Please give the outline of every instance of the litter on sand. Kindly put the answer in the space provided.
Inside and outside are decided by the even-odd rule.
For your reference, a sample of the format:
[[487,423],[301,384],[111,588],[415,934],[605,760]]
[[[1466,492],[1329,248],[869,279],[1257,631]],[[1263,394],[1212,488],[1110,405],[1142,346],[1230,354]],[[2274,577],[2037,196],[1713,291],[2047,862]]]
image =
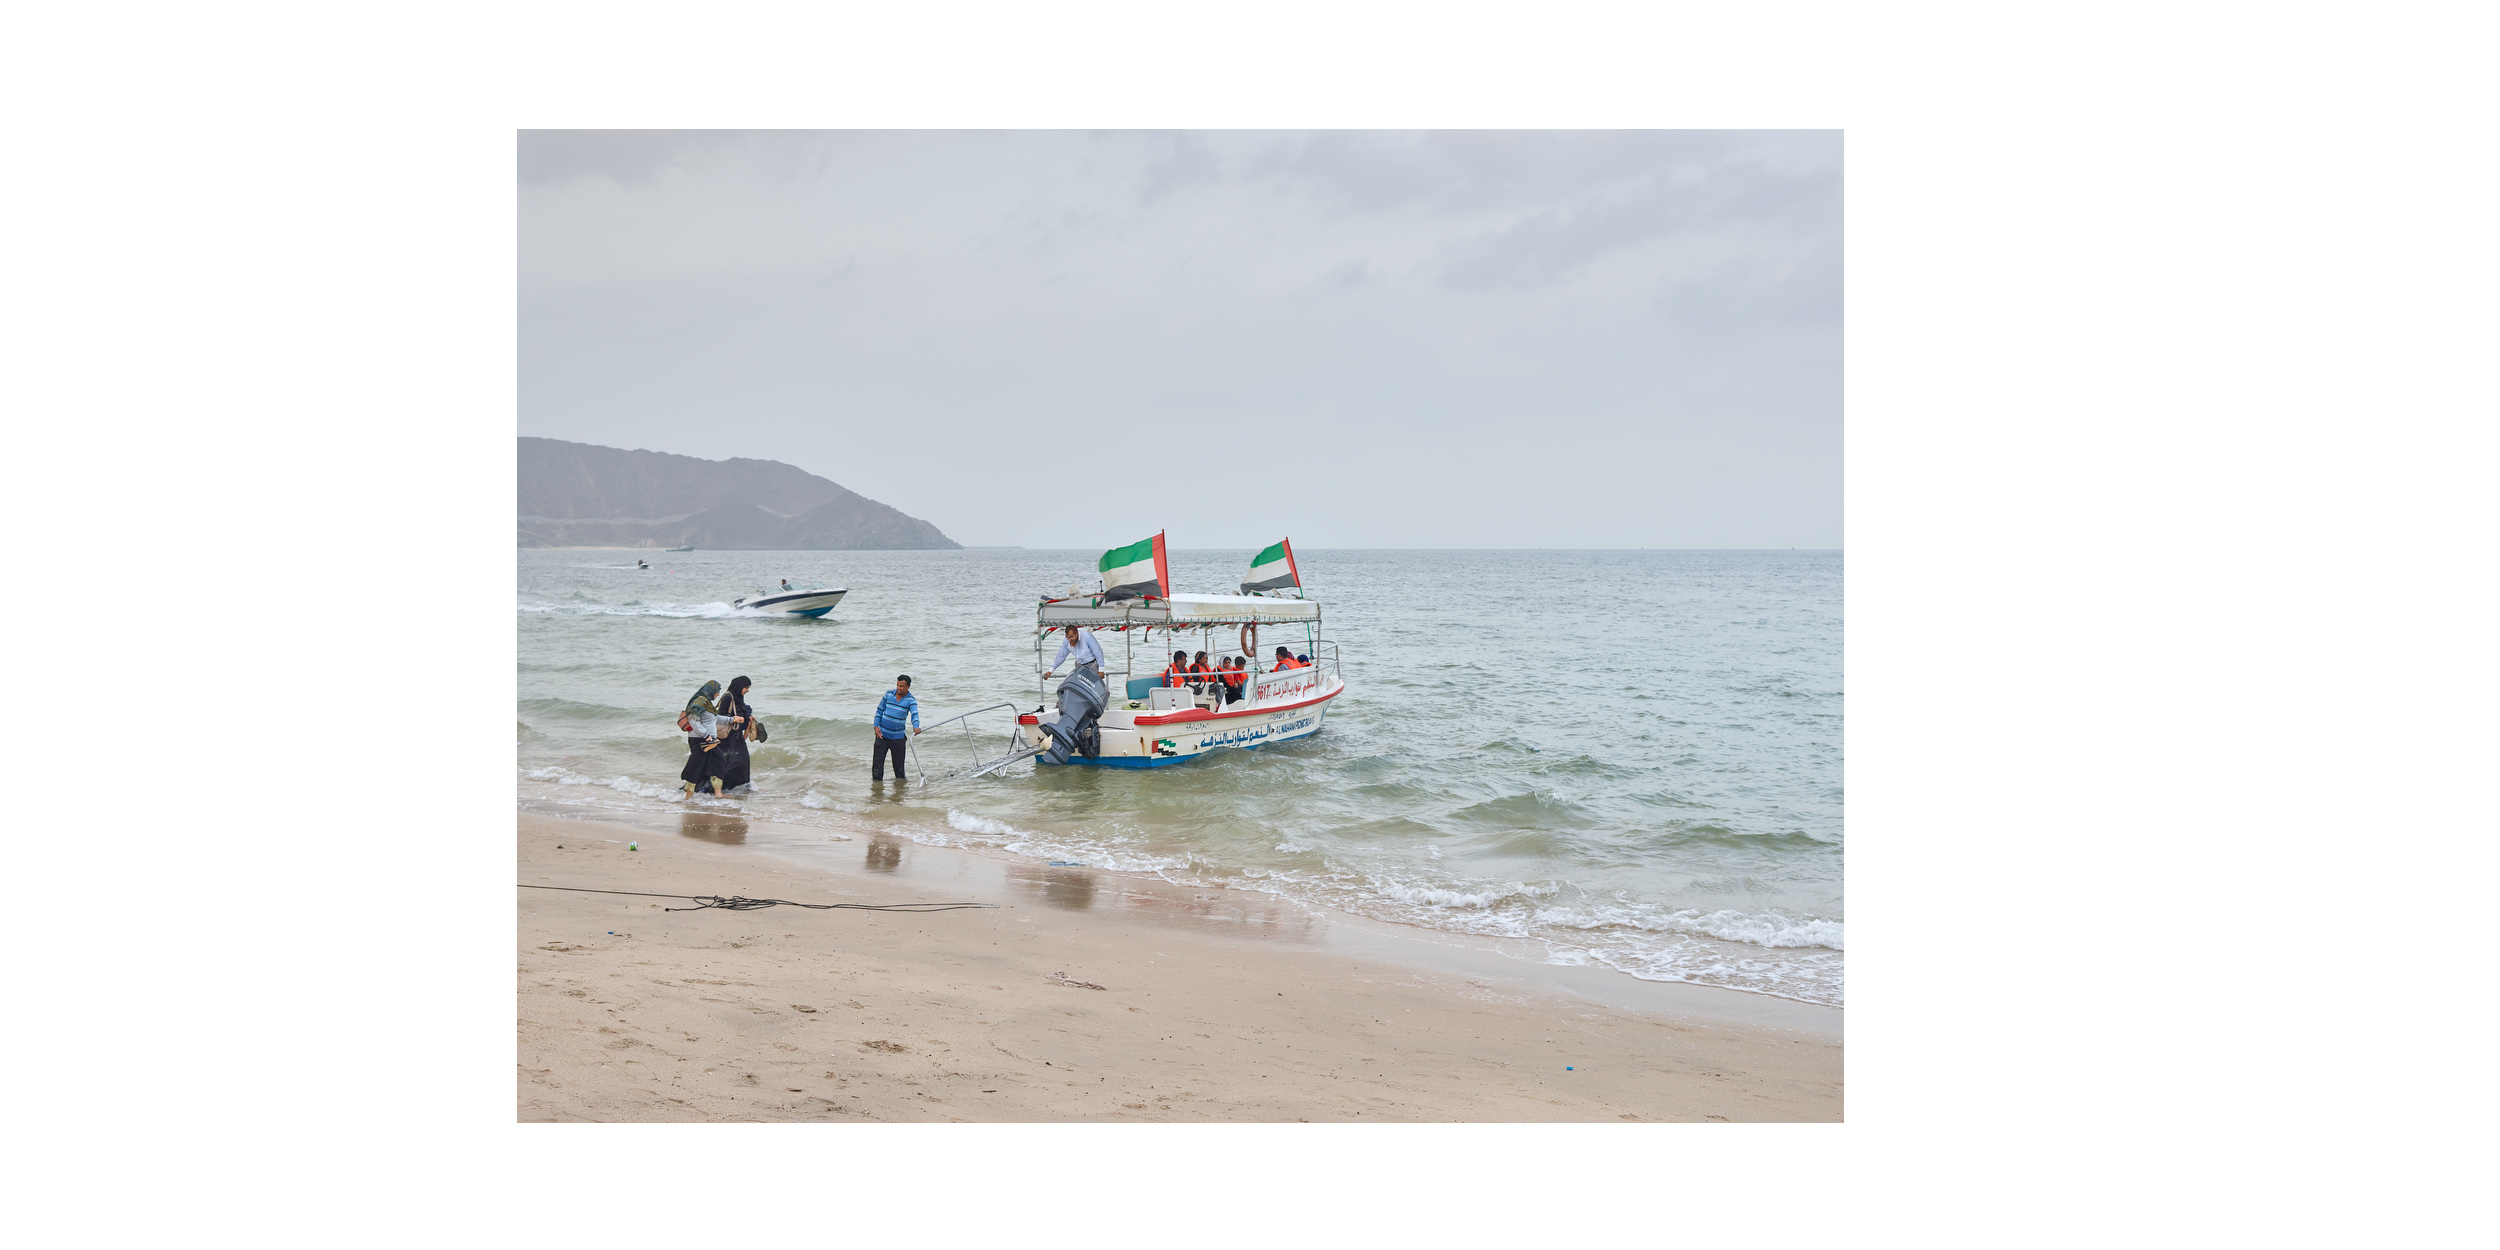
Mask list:
[[1055,972],[1049,975],[1048,979],[1060,984],[1072,987],[1096,990],[1104,990],[1108,987],[1088,982],[1070,979],[1064,972]]

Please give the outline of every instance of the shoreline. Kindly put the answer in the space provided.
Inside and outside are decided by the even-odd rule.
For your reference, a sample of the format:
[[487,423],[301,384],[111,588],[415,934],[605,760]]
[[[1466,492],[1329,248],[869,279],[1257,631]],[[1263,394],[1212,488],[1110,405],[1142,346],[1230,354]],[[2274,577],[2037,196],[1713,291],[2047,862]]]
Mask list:
[[[649,820],[672,821],[691,811],[751,822],[758,834],[749,844],[759,850],[806,848],[814,840],[808,832],[902,838],[916,845],[1028,865],[1048,863],[1042,856],[1058,853],[1084,854],[1082,847],[1064,852],[1032,848],[1031,842],[1052,836],[999,827],[1024,845],[1012,847],[980,836],[985,818],[975,817],[973,826],[956,825],[951,807],[943,829],[901,828],[849,809],[832,807],[749,817],[746,804],[681,803],[667,785],[636,783],[623,776],[612,782],[570,773],[569,760],[547,768],[521,770],[519,810],[588,814],[625,823]],[[1470,951],[1470,961],[1485,951],[1555,970],[1578,966],[1603,971],[1591,983],[1608,984],[1607,977],[1620,977],[1670,993],[1732,994],[1740,1001],[1765,998],[1841,1013],[1841,1003],[1744,983],[1733,977],[1679,981],[1641,977],[1609,953],[1572,940],[1572,935],[1495,933],[1370,912],[1306,892],[1278,890],[1271,897],[1287,900],[1350,929],[1368,929],[1406,937],[1427,947]],[[1184,890],[1228,888],[1221,882],[1169,878],[1153,867],[1097,868],[1129,880]],[[1776,957],[1776,953],[1713,934],[1691,934],[1692,941],[1711,944],[1736,960]],[[609,787],[654,804],[644,807],[592,797],[583,790]],[[1424,962],[1441,963],[1438,957],[1415,956]],[[1245,893],[1270,893],[1245,887],[1233,887]]]
[[525,889],[519,893],[519,1119],[548,1120],[1839,1121],[1843,1009],[1719,987],[1639,980],[1609,968],[1553,965],[1504,954],[1503,943],[1360,919],[1252,891],[1197,887],[910,842],[864,827],[848,833],[711,812],[631,813],[534,802],[518,813],[520,883],[781,898],[807,902],[970,900],[996,909],[915,915],[844,910],[664,911],[674,900]]

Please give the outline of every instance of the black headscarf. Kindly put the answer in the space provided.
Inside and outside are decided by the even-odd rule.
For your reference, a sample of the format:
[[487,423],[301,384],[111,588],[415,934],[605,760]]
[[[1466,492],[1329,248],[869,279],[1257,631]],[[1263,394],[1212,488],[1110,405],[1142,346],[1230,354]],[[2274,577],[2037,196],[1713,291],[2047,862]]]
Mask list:
[[745,707],[744,695],[751,686],[751,680],[744,675],[731,679],[728,688],[728,697],[724,702],[724,706],[734,703],[742,715]]

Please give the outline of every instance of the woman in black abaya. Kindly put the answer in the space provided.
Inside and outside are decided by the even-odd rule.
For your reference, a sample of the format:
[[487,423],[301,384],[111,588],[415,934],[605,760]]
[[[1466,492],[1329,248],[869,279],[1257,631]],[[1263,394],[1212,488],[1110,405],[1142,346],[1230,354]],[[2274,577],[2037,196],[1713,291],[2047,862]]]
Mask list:
[[721,714],[712,698],[722,690],[719,681],[707,681],[689,701],[681,719],[687,727],[689,758],[681,773],[682,791],[689,795],[708,788],[716,796],[723,788],[720,772],[721,736],[736,736],[740,725]]
[[752,683],[748,677],[740,676],[732,680],[718,707],[719,716],[738,718],[735,730],[724,724],[720,745],[714,753],[718,758],[717,770],[723,788],[731,791],[749,785],[751,780],[749,742],[763,740],[762,728],[754,722],[754,714],[746,698]]

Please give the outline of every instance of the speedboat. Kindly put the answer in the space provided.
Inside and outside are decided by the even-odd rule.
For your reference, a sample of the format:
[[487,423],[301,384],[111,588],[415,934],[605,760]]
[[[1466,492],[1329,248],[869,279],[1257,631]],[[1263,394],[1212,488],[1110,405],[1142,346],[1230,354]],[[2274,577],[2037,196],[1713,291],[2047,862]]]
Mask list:
[[758,592],[734,601],[732,608],[771,614],[821,618],[835,606],[847,592],[847,588],[829,588],[817,582],[785,583],[782,588]]

